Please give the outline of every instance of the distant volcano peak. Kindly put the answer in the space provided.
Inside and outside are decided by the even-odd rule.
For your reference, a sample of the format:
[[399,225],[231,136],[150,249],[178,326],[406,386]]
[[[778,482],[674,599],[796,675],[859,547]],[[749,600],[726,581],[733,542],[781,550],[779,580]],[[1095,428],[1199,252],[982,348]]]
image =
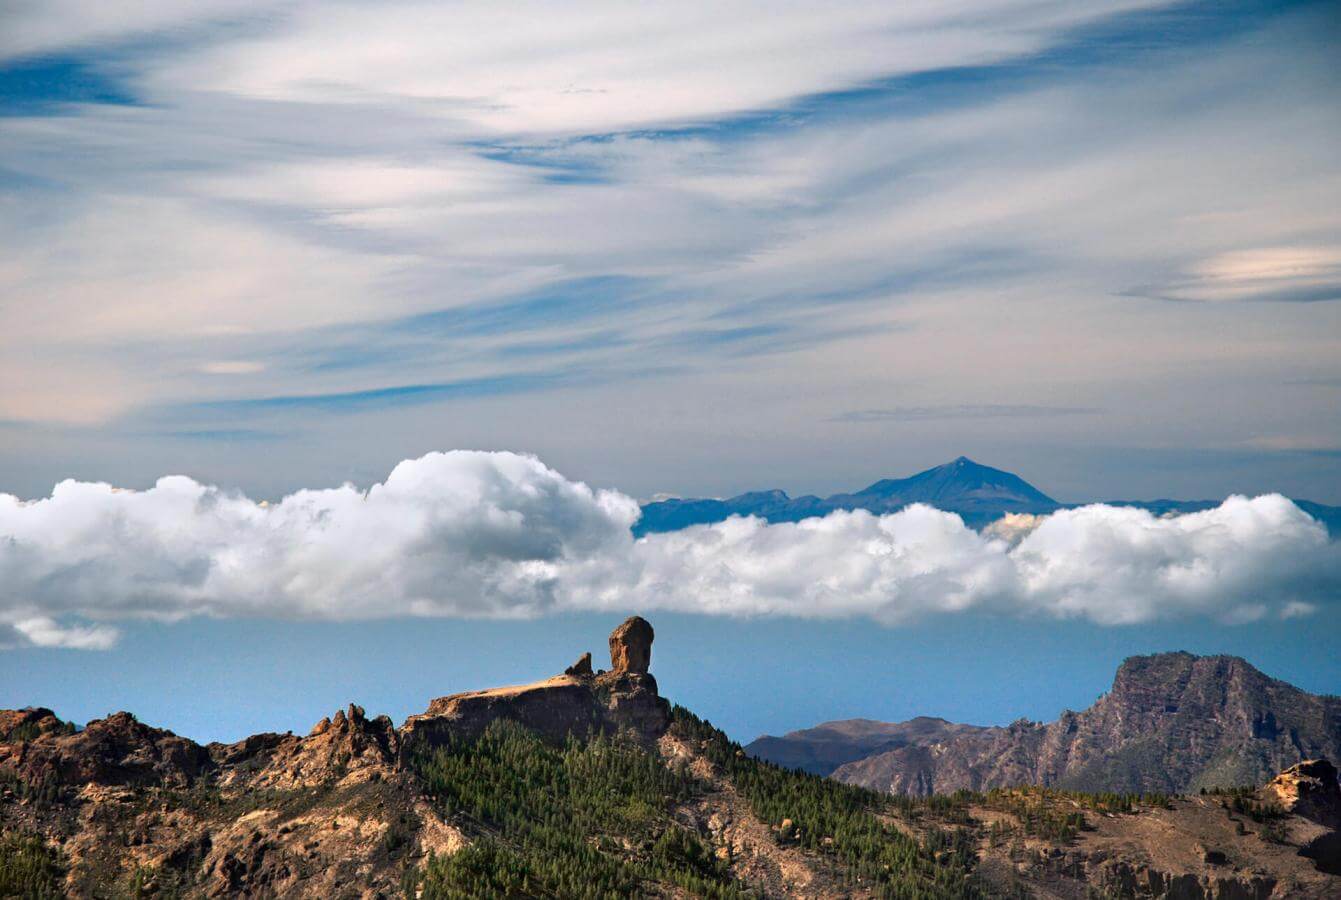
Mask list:
[[949,462],[902,479],[883,479],[850,496],[854,498],[888,498],[903,503],[923,502],[952,510],[965,504],[973,506],[989,503],[994,507],[1034,512],[1046,511],[1057,506],[1057,502],[1018,476],[1011,473],[980,464],[962,455]]

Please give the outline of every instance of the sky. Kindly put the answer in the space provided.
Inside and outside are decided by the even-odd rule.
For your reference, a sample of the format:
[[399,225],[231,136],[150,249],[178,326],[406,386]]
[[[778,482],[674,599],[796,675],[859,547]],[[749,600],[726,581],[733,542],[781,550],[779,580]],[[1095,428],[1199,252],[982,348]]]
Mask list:
[[[1322,642],[1341,592],[1337,547],[1285,496],[1341,505],[1341,14],[1335,3],[971,0],[890,4],[284,2],[16,0],[0,5],[0,632],[0,706],[42,703],[84,718],[126,706],[203,738],[301,726],[357,695],[382,712],[416,712],[430,695],[557,672],[631,610],[672,623],[662,680],[744,738],[845,715],[943,714],[976,722],[1049,716],[1101,693],[1123,653],[1176,649],[1239,652],[1310,689],[1341,693],[1341,676]],[[828,495],[963,455],[1016,473],[1063,502],[1168,497],[1224,501],[1208,512],[1172,521],[1094,506],[981,536],[936,510],[830,517],[797,527],[738,521],[636,542],[627,534],[640,500],[775,488]],[[296,686],[221,714],[205,697],[233,704],[271,683]],[[1008,686],[981,687],[986,670],[1018,672]],[[1037,660],[1066,660],[1063,684]]]

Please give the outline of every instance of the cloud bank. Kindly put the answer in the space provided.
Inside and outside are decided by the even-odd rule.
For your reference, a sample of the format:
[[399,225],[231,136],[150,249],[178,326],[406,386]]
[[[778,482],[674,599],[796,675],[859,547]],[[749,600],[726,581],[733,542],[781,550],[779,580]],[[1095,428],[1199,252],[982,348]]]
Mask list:
[[502,452],[452,451],[401,462],[380,485],[297,491],[272,504],[179,476],[163,477],[148,491],[122,490],[103,483],[63,481],[46,498],[30,501],[0,494],[0,645],[104,649],[115,644],[117,620],[176,620],[193,616],[350,620],[389,617],[528,617],[563,611],[629,609],[820,618],[865,617],[888,626],[929,614],[974,610],[1128,624],[1181,616],[1232,622],[1306,615],[1341,584],[1337,549],[1320,525],[1283,496],[1231,497],[1214,510],[1161,519],[1141,510],[1096,505],[1010,523],[1011,527],[978,534],[953,515],[919,504],[882,517],[856,510],[784,525],[746,517],[634,540],[629,531],[640,513],[634,498],[569,480],[534,457]]

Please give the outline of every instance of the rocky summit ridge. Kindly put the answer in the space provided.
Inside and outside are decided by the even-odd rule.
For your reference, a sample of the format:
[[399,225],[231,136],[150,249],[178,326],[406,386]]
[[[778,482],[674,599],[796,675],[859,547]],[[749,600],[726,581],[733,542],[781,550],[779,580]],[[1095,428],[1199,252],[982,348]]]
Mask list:
[[1127,658],[1118,669],[1110,690],[1084,711],[1066,711],[1050,723],[1020,720],[1006,727],[962,726],[931,719],[918,729],[911,723],[872,723],[863,734],[883,735],[889,743],[845,737],[834,723],[779,738],[762,738],[747,746],[748,751],[785,765],[815,753],[836,764],[828,770],[835,779],[881,791],[922,796],[964,789],[983,790],[1022,783],[1090,791],[1175,793],[1264,782],[1282,769],[1309,758],[1341,759],[1341,698],[1311,694],[1266,675],[1241,658],[1176,652]]
[[[204,746],[120,712],[77,729],[45,708],[0,711],[0,897],[460,898],[469,897],[1009,897],[1326,898],[1341,896],[1341,802],[1334,767],[1320,758],[1297,763],[1260,788],[1199,796],[1084,795],[1036,788],[961,793],[924,800],[896,798],[753,759],[718,730],[662,698],[650,670],[653,628],[635,615],[610,634],[610,669],[595,669],[587,652],[562,673],[532,683],[442,696],[400,726],[353,703],[316,723],[306,735],[268,733]],[[924,719],[893,729],[859,719],[821,730],[825,739],[897,742],[933,738],[948,744],[972,735],[942,720]],[[1291,719],[1257,720],[1259,729],[1291,729]],[[1145,690],[1134,670],[1123,696]],[[1178,697],[1199,681],[1191,672]]]
[[590,653],[585,654],[562,674],[535,683],[455,694],[433,700],[425,713],[409,717],[399,734],[409,749],[435,746],[454,737],[477,737],[494,721],[504,717],[552,739],[561,739],[569,733],[619,733],[644,742],[655,741],[670,724],[670,706],[659,694],[655,678],[648,672],[654,632],[647,620],[634,615],[621,624],[610,636],[611,670],[592,671]]
[[[121,883],[138,871],[157,874],[136,889],[146,896],[188,880],[200,896],[400,896],[401,867],[385,843],[404,829],[417,854],[449,853],[465,844],[465,837],[427,802],[412,772],[412,758],[452,742],[478,738],[494,722],[508,720],[552,740],[606,733],[650,748],[670,725],[670,708],[648,670],[654,633],[649,623],[635,615],[610,635],[611,669],[592,671],[588,653],[585,666],[530,684],[454,694],[432,700],[424,713],[412,716],[398,729],[387,715],[370,718],[355,703],[317,722],[307,735],[261,733],[231,744],[202,745],[119,712],[76,729],[48,709],[0,710],[0,823],[5,833],[38,833],[54,838],[70,868],[56,896],[108,896],[110,878]],[[5,893],[0,860],[0,897]]]

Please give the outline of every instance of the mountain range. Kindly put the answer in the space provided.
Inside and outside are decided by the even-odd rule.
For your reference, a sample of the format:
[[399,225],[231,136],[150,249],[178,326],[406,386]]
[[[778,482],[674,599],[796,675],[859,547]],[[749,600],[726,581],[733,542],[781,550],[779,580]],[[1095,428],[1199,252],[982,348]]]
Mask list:
[[1312,757],[1341,758],[1341,697],[1313,695],[1266,675],[1241,658],[1180,652],[1128,658],[1117,671],[1111,690],[1082,712],[1066,711],[1049,724],[1021,720],[1005,727],[983,727],[924,717],[898,724],[862,720],[827,723],[780,737],[763,736],[744,749],[757,757],[879,791],[920,796],[1028,784],[1091,791],[1179,793],[1260,783],[1287,766]]
[[[969,527],[980,528],[1008,513],[1044,514],[1084,504],[1066,504],[1055,500],[1018,476],[962,457],[903,479],[882,479],[855,493],[842,493],[823,498],[812,495],[793,497],[778,489],[744,493],[727,499],[667,499],[645,504],[634,528],[635,535],[678,530],[689,526],[721,521],[732,516],[757,516],[771,522],[793,522],[839,510],[863,509],[878,514],[895,512],[911,503],[924,503],[961,516]],[[1218,501],[1157,499],[1148,501],[1120,500],[1100,501],[1112,505],[1145,508],[1158,515],[1199,511],[1219,505]],[[1341,533],[1341,508],[1302,500],[1294,500],[1305,512],[1322,522],[1333,536]]]
[[[589,652],[559,674],[537,682],[441,696],[399,727],[354,705],[318,721],[306,735],[265,733],[231,743],[202,745],[119,712],[77,727],[44,708],[0,710],[0,898],[303,898],[450,900],[485,898],[931,898],[1148,896],[1170,898],[1332,898],[1341,895],[1341,793],[1334,765],[1321,759],[1297,763],[1259,786],[1201,795],[1080,793],[1028,786],[916,798],[840,783],[846,771],[913,747],[933,759],[967,740],[977,749],[966,771],[1026,779],[1075,772],[1078,784],[1124,784],[1129,763],[1151,775],[1139,784],[1185,783],[1190,776],[1236,781],[1302,754],[1335,750],[1336,698],[1311,698],[1234,660],[1177,654],[1128,661],[1108,698],[1053,725],[982,729],[927,718],[897,725],[835,723],[810,732],[810,763],[835,768],[831,779],[757,759],[704,720],[662,698],[650,670],[653,627],[633,616],[610,634],[610,670],[594,670]],[[925,784],[937,789],[958,770],[934,768]],[[844,743],[873,755],[842,763]]]

